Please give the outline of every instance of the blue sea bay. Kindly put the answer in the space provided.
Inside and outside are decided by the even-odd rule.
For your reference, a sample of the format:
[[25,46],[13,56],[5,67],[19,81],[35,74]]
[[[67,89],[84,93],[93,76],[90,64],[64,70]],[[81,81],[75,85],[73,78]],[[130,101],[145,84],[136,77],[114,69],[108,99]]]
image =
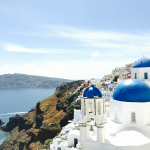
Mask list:
[[[16,114],[20,115],[24,115],[26,113],[34,107],[35,107],[37,102],[42,100],[50,96],[54,93],[56,88],[20,88],[16,89],[0,89],[0,119],[5,122],[7,123],[10,117],[15,116]],[[6,133],[0,130],[0,144],[8,137],[8,133]]]

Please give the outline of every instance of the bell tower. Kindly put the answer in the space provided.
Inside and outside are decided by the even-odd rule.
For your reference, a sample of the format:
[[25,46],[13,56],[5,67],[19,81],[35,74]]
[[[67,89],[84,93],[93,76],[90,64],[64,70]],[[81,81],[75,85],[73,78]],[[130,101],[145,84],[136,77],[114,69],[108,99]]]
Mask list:
[[[106,116],[105,103],[105,99],[103,98],[101,93],[100,90],[93,85],[89,86],[91,87],[86,88],[83,94],[83,96],[81,100],[81,109],[82,119],[80,123],[79,122],[80,130],[80,146],[83,147],[84,147],[84,141],[89,140],[93,141],[93,139],[101,143],[104,143],[105,139],[105,130]],[[90,133],[93,132],[93,134]]]

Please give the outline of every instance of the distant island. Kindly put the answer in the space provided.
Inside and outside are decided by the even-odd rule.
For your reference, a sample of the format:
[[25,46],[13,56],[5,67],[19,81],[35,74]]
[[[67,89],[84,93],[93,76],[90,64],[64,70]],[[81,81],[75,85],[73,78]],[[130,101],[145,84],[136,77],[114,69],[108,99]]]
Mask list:
[[63,79],[59,78],[46,77],[40,76],[29,75],[23,74],[15,73],[13,74],[8,74],[0,75],[0,89],[9,88],[50,88],[59,86],[61,83],[66,82],[70,82],[74,80]]

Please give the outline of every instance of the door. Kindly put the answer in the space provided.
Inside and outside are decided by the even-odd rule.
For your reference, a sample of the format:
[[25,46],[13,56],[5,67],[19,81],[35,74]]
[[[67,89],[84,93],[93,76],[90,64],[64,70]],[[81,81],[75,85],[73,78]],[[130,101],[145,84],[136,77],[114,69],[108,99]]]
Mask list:
[[76,149],[76,145],[78,144],[78,139],[76,137],[74,140],[74,146]]

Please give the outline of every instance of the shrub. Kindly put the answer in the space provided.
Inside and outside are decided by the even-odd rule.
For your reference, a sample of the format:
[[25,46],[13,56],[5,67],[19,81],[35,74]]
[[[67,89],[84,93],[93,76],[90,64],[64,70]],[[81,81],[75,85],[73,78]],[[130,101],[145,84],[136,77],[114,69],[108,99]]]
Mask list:
[[64,95],[64,92],[65,91],[61,90],[57,92],[56,95],[58,98],[61,97],[65,96]]
[[49,145],[50,143],[51,141],[52,143],[52,139],[47,139],[46,141],[45,139],[44,145]]
[[74,108],[78,110],[81,109],[81,105],[74,105]]
[[66,105],[70,105],[73,101],[75,101],[80,94],[80,91],[79,91],[74,94],[65,96],[65,99],[64,97],[63,101],[57,103],[56,108],[58,110],[59,110],[63,109],[65,112],[66,108],[64,109],[65,104]]
[[113,80],[113,81],[117,82],[117,80],[119,77],[120,76],[115,76]]
[[[71,95],[67,95],[64,99],[65,100],[61,101],[58,105],[57,103],[57,110],[64,109],[62,110],[67,112],[66,113],[64,117],[60,122],[61,127],[66,125],[68,122],[68,120],[72,120],[73,119],[73,115],[74,109],[81,109],[81,101],[77,101],[77,102],[75,101],[80,94],[80,93],[83,89],[84,88],[80,88],[80,90],[79,90],[75,93]],[[66,107],[67,106],[69,107]]]

